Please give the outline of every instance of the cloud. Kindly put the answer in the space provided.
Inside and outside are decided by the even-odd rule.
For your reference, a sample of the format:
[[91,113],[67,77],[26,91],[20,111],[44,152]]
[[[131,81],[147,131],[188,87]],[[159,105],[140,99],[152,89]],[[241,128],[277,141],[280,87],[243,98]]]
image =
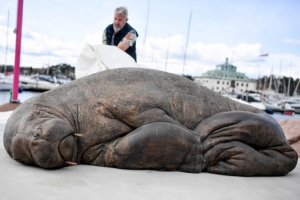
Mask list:
[[140,61],[142,65],[147,67],[170,72],[177,74],[188,74],[194,76],[199,76],[208,70],[214,70],[217,65],[225,63],[226,58],[228,58],[230,63],[238,67],[237,69],[244,73],[247,68],[247,74],[253,78],[257,78],[258,74],[258,69],[261,63],[265,62],[263,58],[259,56],[262,50],[262,45],[258,43],[252,44],[241,43],[235,46],[231,46],[224,43],[207,44],[202,42],[192,43],[188,44],[186,52],[186,59],[184,64],[184,58],[186,43],[185,37],[178,35],[162,38],[156,38],[148,37],[146,41],[146,47],[138,42],[138,52],[140,52],[138,60]]
[[[144,67],[165,71],[177,74],[186,74],[194,76],[200,76],[205,72],[209,70],[214,70],[217,65],[225,63],[227,57],[229,59],[229,63],[237,66],[237,71],[244,73],[249,77],[255,79],[264,75],[270,75],[273,70],[274,75],[288,76],[290,75],[296,78],[300,77],[300,57],[293,54],[278,54],[267,52],[263,53],[269,53],[269,57],[258,57],[262,52],[263,46],[259,43],[242,43],[235,45],[229,45],[225,43],[205,43],[203,42],[189,43],[186,52],[186,59],[184,63],[184,57],[186,45],[186,38],[181,35],[171,35],[167,37],[148,37],[144,46],[143,41],[137,40],[137,47],[138,63]],[[43,34],[31,31],[23,27],[21,66],[45,67],[49,64],[54,65],[61,63],[66,63],[75,66],[78,58],[83,49],[86,44],[95,45],[101,45],[102,31],[87,31],[82,41],[70,40],[63,40]],[[8,47],[7,64],[13,65],[14,60],[15,36],[12,28],[9,29]],[[2,42],[0,45],[0,65],[5,61],[4,55],[6,44]],[[6,38],[6,26],[0,26],[0,38]],[[292,64],[292,72],[289,71]],[[283,64],[280,68],[281,60]]]
[[83,41],[85,44],[96,45],[102,44],[102,32],[92,31],[88,30],[86,33],[84,38]]
[[[259,43],[250,44],[242,43],[232,46],[225,43],[206,43],[200,42],[188,44],[185,65],[184,62],[184,53],[186,42],[185,38],[180,35],[169,36],[171,37],[160,38],[148,37],[146,41],[146,48],[141,42],[137,41],[138,62],[144,67],[165,71],[177,74],[188,74],[194,76],[201,76],[201,74],[209,70],[214,70],[217,65],[225,63],[227,57],[229,59],[229,63],[237,67],[237,71],[244,73],[250,78],[256,79],[265,75],[269,76],[272,72],[276,76],[291,76],[295,78],[300,78],[300,57],[293,54],[277,54],[270,52],[262,52],[263,46]],[[269,53],[269,57],[258,57],[263,53]],[[293,62],[292,73],[290,73],[289,67]],[[283,63],[281,67],[280,66],[281,61]]]
[[300,45],[300,40],[289,39],[285,39],[284,42],[289,44]]
[[1,15],[0,16],[0,22],[8,21],[7,20],[7,16]]
[[[53,64],[66,63],[75,66],[78,58],[83,48],[84,44],[80,41],[66,40],[60,40],[56,38],[50,37],[46,35],[33,32],[23,27],[22,32],[21,57],[21,66],[30,66],[38,68],[42,67],[47,64]],[[13,28],[9,29],[8,46],[7,64],[13,65],[14,61],[15,38],[15,34],[12,34]],[[6,29],[4,26],[0,26],[0,38],[6,38]],[[0,44],[0,49],[5,49],[7,44]],[[4,58],[3,53],[0,57],[0,64]]]

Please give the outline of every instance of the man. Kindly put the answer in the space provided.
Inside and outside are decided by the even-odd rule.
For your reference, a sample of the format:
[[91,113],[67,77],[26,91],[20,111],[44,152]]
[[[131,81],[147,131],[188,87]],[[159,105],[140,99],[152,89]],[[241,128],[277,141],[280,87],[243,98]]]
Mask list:
[[119,48],[127,53],[136,61],[136,39],[138,36],[138,34],[134,28],[132,27],[127,23],[128,19],[128,11],[126,7],[117,7],[115,11],[113,24],[110,24],[104,31],[102,41],[104,44],[117,46]]

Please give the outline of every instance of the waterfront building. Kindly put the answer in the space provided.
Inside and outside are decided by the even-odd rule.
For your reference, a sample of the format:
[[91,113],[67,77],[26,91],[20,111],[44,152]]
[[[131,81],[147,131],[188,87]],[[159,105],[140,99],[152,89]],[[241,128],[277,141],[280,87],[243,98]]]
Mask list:
[[199,77],[195,77],[194,81],[199,84],[208,88],[214,91],[222,94],[229,93],[235,93],[240,94],[249,91],[256,91],[256,81],[247,77],[244,73],[238,72],[237,71],[237,67],[228,63],[228,58],[226,58],[226,63],[222,64],[216,66],[215,70],[210,70],[204,73]]

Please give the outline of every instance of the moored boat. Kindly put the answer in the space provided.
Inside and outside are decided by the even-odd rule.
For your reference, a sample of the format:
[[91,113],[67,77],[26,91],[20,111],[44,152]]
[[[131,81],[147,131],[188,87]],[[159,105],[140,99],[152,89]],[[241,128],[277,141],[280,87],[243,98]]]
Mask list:
[[264,101],[264,104],[268,110],[273,110],[274,112],[278,112],[288,115],[294,115],[295,113],[295,109],[285,104],[281,104],[281,103],[275,101],[275,102],[266,101],[265,103]]
[[[24,76],[20,76],[19,79],[19,88],[23,90],[42,91],[46,91],[57,87],[62,84],[57,80],[55,76],[51,76],[46,74],[36,74],[30,77]],[[4,91],[8,91],[12,89],[13,85],[13,75],[8,75],[10,76],[1,77],[0,80],[0,90]]]
[[20,78],[19,85],[19,86],[25,90],[29,90],[44,91],[50,90],[59,86],[60,84],[60,83],[56,78],[55,76],[51,76],[46,74],[35,74],[34,76],[28,77],[24,77]]

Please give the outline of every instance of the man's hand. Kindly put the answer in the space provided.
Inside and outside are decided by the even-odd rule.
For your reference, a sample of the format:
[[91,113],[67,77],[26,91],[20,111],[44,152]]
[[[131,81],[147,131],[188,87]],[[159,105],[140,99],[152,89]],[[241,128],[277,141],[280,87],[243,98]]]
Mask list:
[[125,51],[130,47],[129,44],[123,42],[119,42],[119,43],[117,47],[124,51]]

